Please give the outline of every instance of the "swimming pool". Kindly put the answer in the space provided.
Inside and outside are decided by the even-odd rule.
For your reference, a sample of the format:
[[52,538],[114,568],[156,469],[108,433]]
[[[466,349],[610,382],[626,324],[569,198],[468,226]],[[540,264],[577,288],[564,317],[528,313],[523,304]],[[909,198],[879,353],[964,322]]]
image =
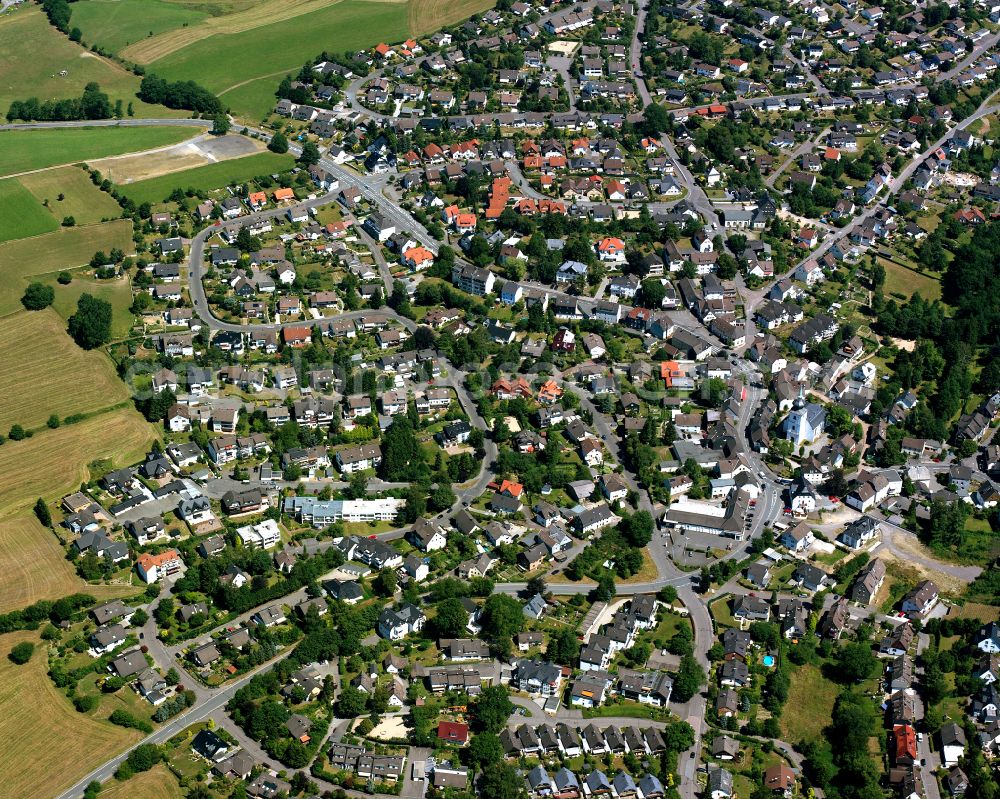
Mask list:
[[774,666],[775,662],[775,658],[770,655],[765,655],[762,660],[764,665],[769,668]]

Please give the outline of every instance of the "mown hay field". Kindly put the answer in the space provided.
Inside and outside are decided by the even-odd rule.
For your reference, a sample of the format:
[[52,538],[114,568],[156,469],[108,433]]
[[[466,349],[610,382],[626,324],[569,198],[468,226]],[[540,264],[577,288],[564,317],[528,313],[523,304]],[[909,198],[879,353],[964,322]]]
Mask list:
[[[105,761],[141,738],[141,733],[87,717],[76,712],[70,701],[47,677],[47,657],[37,632],[18,632],[0,636],[0,737],[6,743],[0,750],[0,769],[4,775],[3,795],[11,799],[32,799],[55,796]],[[6,656],[12,647],[23,641],[33,641],[37,648],[30,661],[22,666],[14,665]]]
[[128,254],[134,253],[131,220],[118,220],[99,224],[65,228],[30,238],[24,238],[0,243],[0,317],[20,309],[20,299],[27,284],[34,277],[86,265],[98,249],[107,252],[116,247]]
[[100,351],[87,351],[80,349],[65,331],[65,323],[55,311],[47,309],[39,312],[24,311],[0,318],[0,362],[5,366],[0,372],[0,430],[6,432],[12,424],[20,424],[27,429],[40,428],[53,413],[61,418],[73,414],[84,414],[115,405],[129,399],[125,383],[119,379],[109,358]]

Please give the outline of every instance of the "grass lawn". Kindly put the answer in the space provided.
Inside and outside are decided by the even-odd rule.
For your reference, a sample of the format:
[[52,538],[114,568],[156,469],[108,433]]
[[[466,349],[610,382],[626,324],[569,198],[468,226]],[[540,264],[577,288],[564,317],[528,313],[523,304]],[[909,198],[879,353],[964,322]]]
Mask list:
[[117,220],[113,222],[79,227],[64,228],[28,239],[21,239],[0,243],[0,316],[20,309],[20,298],[26,285],[33,277],[85,265],[98,250],[108,251],[118,247],[128,254],[134,252],[131,220]]
[[271,109],[276,100],[273,93],[281,74],[286,71],[297,71],[303,63],[324,51],[337,52],[374,46],[381,41],[396,42],[404,40],[410,33],[407,3],[367,3],[362,0],[343,0],[331,5],[270,24],[263,19],[260,26],[238,32],[220,33],[192,43],[151,62],[148,68],[169,80],[193,79],[216,93],[245,82],[269,76],[274,77],[270,92],[258,91],[226,98],[235,114],[257,121]]
[[784,740],[794,745],[804,739],[814,740],[820,737],[824,728],[829,722],[834,704],[839,690],[835,684],[824,677],[818,667],[808,664],[796,669],[792,674],[788,700],[785,711],[781,718],[782,735]]
[[658,571],[647,549],[642,549],[643,561],[643,565],[637,573],[625,580],[615,580],[621,584],[646,583],[656,580],[658,576]]
[[908,297],[915,293],[919,292],[924,299],[930,301],[941,298],[941,287],[940,280],[929,274],[917,272],[880,257],[878,261],[886,269],[886,278],[885,289],[887,293],[897,292]]
[[985,565],[995,558],[1000,548],[1000,542],[992,528],[989,520],[969,516],[966,521],[965,528],[965,534],[962,541],[961,552],[957,554],[957,559],[963,562]]
[[736,628],[740,627],[739,621],[734,618],[732,614],[731,604],[733,599],[732,595],[727,594],[709,603],[709,612],[719,628]]
[[[36,172],[18,177],[18,182],[40,203],[48,202],[48,211],[57,225],[64,217],[72,216],[77,225],[85,225],[120,218],[122,210],[117,202],[108,194],[102,191],[92,183],[89,176],[83,169],[71,166]],[[58,199],[61,193],[63,200]]]
[[155,35],[187,25],[195,25],[210,15],[204,11],[181,4],[159,0],[83,0],[74,4],[72,11],[72,25],[81,28],[85,42],[99,45],[108,51],[117,52],[129,45]]
[[[142,737],[141,733],[101,721],[88,718],[76,712],[68,699],[46,675],[47,661],[44,648],[36,646],[36,652],[27,665],[15,666],[5,656],[0,659],[0,734],[7,743],[0,753],[0,767],[4,774],[4,796],[13,799],[27,799],[56,795],[106,760]],[[0,649],[5,655],[15,643],[28,640],[38,644],[38,632],[18,632],[0,637]]]
[[99,281],[88,278],[75,277],[69,285],[61,285],[52,277],[46,277],[44,281],[53,285],[55,292],[53,308],[65,321],[75,312],[79,298],[83,293],[87,293],[111,303],[113,308],[112,335],[117,340],[128,336],[135,318],[129,309],[132,302],[132,292],[126,278]]
[[134,799],[134,797],[143,797],[143,799],[181,799],[184,795],[176,778],[165,765],[161,764],[148,771],[137,775],[123,783],[112,781],[100,792],[103,799]]
[[[121,467],[140,460],[155,437],[155,429],[134,410],[120,409],[91,417],[73,425],[65,425],[55,430],[45,430],[21,441],[7,441],[0,449],[0,471],[5,477],[0,483],[0,515],[28,510],[39,496],[54,500],[58,499],[66,492],[74,490],[88,478],[90,464],[106,461],[108,465]],[[9,552],[7,556],[26,557],[24,553]],[[4,580],[0,595],[12,581]],[[5,542],[0,541],[0,550]]]
[[0,180],[0,242],[26,237],[30,237],[56,230],[60,226],[53,217],[41,204],[16,178]]
[[973,618],[978,619],[985,623],[992,621],[1000,620],[1000,607],[972,602],[968,602],[963,605],[953,607],[948,617],[967,618]]
[[13,101],[34,96],[41,100],[77,98],[81,95],[86,84],[97,82],[113,104],[120,99],[125,110],[131,102],[135,116],[154,117],[185,117],[187,113],[144,103],[136,99],[140,78],[115,63],[95,55],[52,27],[38,6],[26,4],[0,18],[0,108],[7,109]]
[[594,718],[612,718],[617,717],[656,720],[663,720],[669,715],[669,711],[635,702],[624,702],[620,704],[609,704],[594,708],[583,709],[582,714],[585,719]]
[[0,372],[0,418],[8,425],[18,423],[28,429],[42,427],[52,413],[64,418],[70,414],[87,413],[121,403],[129,398],[127,387],[118,377],[110,359],[100,351],[85,351],[78,347],[65,331],[63,320],[50,309],[38,312],[23,311],[0,319],[0,362],[5,366]]
[[145,150],[177,143],[196,135],[199,131],[191,127],[155,127],[125,128],[105,127],[0,131],[0,149],[4,154],[0,173],[7,175],[93,159]]
[[165,175],[120,186],[119,190],[138,204],[145,202],[153,204],[163,203],[176,188],[210,190],[224,187],[233,183],[241,183],[262,175],[268,175],[287,170],[295,164],[293,156],[265,152],[241,158],[234,159]]

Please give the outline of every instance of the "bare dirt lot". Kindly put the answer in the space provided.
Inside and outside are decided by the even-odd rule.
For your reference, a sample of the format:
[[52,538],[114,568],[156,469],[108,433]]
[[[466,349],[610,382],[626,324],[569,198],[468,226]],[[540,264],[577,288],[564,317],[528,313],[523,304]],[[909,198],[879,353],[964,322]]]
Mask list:
[[102,159],[91,162],[91,166],[99,170],[112,181],[119,184],[126,184],[231,159],[238,158],[261,152],[264,148],[261,142],[239,135],[216,136],[204,135],[179,144],[142,153]]

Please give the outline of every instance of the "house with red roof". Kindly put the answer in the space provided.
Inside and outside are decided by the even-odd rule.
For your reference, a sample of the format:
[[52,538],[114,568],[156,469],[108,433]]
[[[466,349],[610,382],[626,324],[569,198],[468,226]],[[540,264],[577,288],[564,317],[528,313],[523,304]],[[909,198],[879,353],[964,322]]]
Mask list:
[[468,742],[469,736],[469,726],[465,723],[443,720],[439,722],[437,733],[437,738],[441,741],[460,745],[464,745]]
[[475,214],[468,212],[462,212],[454,219],[454,225],[456,232],[463,233],[471,233],[476,231],[477,225],[477,219]]
[[603,262],[618,263],[624,263],[626,259],[625,256],[625,244],[622,239],[615,237],[606,237],[597,243],[596,248],[599,259]]
[[914,728],[908,724],[893,726],[893,751],[895,765],[912,765],[918,760],[916,734]]
[[418,246],[407,249],[403,252],[401,258],[402,264],[415,271],[419,271],[427,268],[433,264],[434,258],[433,253],[429,250],[422,246]]
[[513,498],[518,499],[523,495],[524,489],[523,484],[505,479],[500,484],[497,493]]
[[282,340],[286,346],[299,347],[303,347],[309,345],[312,341],[310,328],[306,326],[291,326],[282,329]]

